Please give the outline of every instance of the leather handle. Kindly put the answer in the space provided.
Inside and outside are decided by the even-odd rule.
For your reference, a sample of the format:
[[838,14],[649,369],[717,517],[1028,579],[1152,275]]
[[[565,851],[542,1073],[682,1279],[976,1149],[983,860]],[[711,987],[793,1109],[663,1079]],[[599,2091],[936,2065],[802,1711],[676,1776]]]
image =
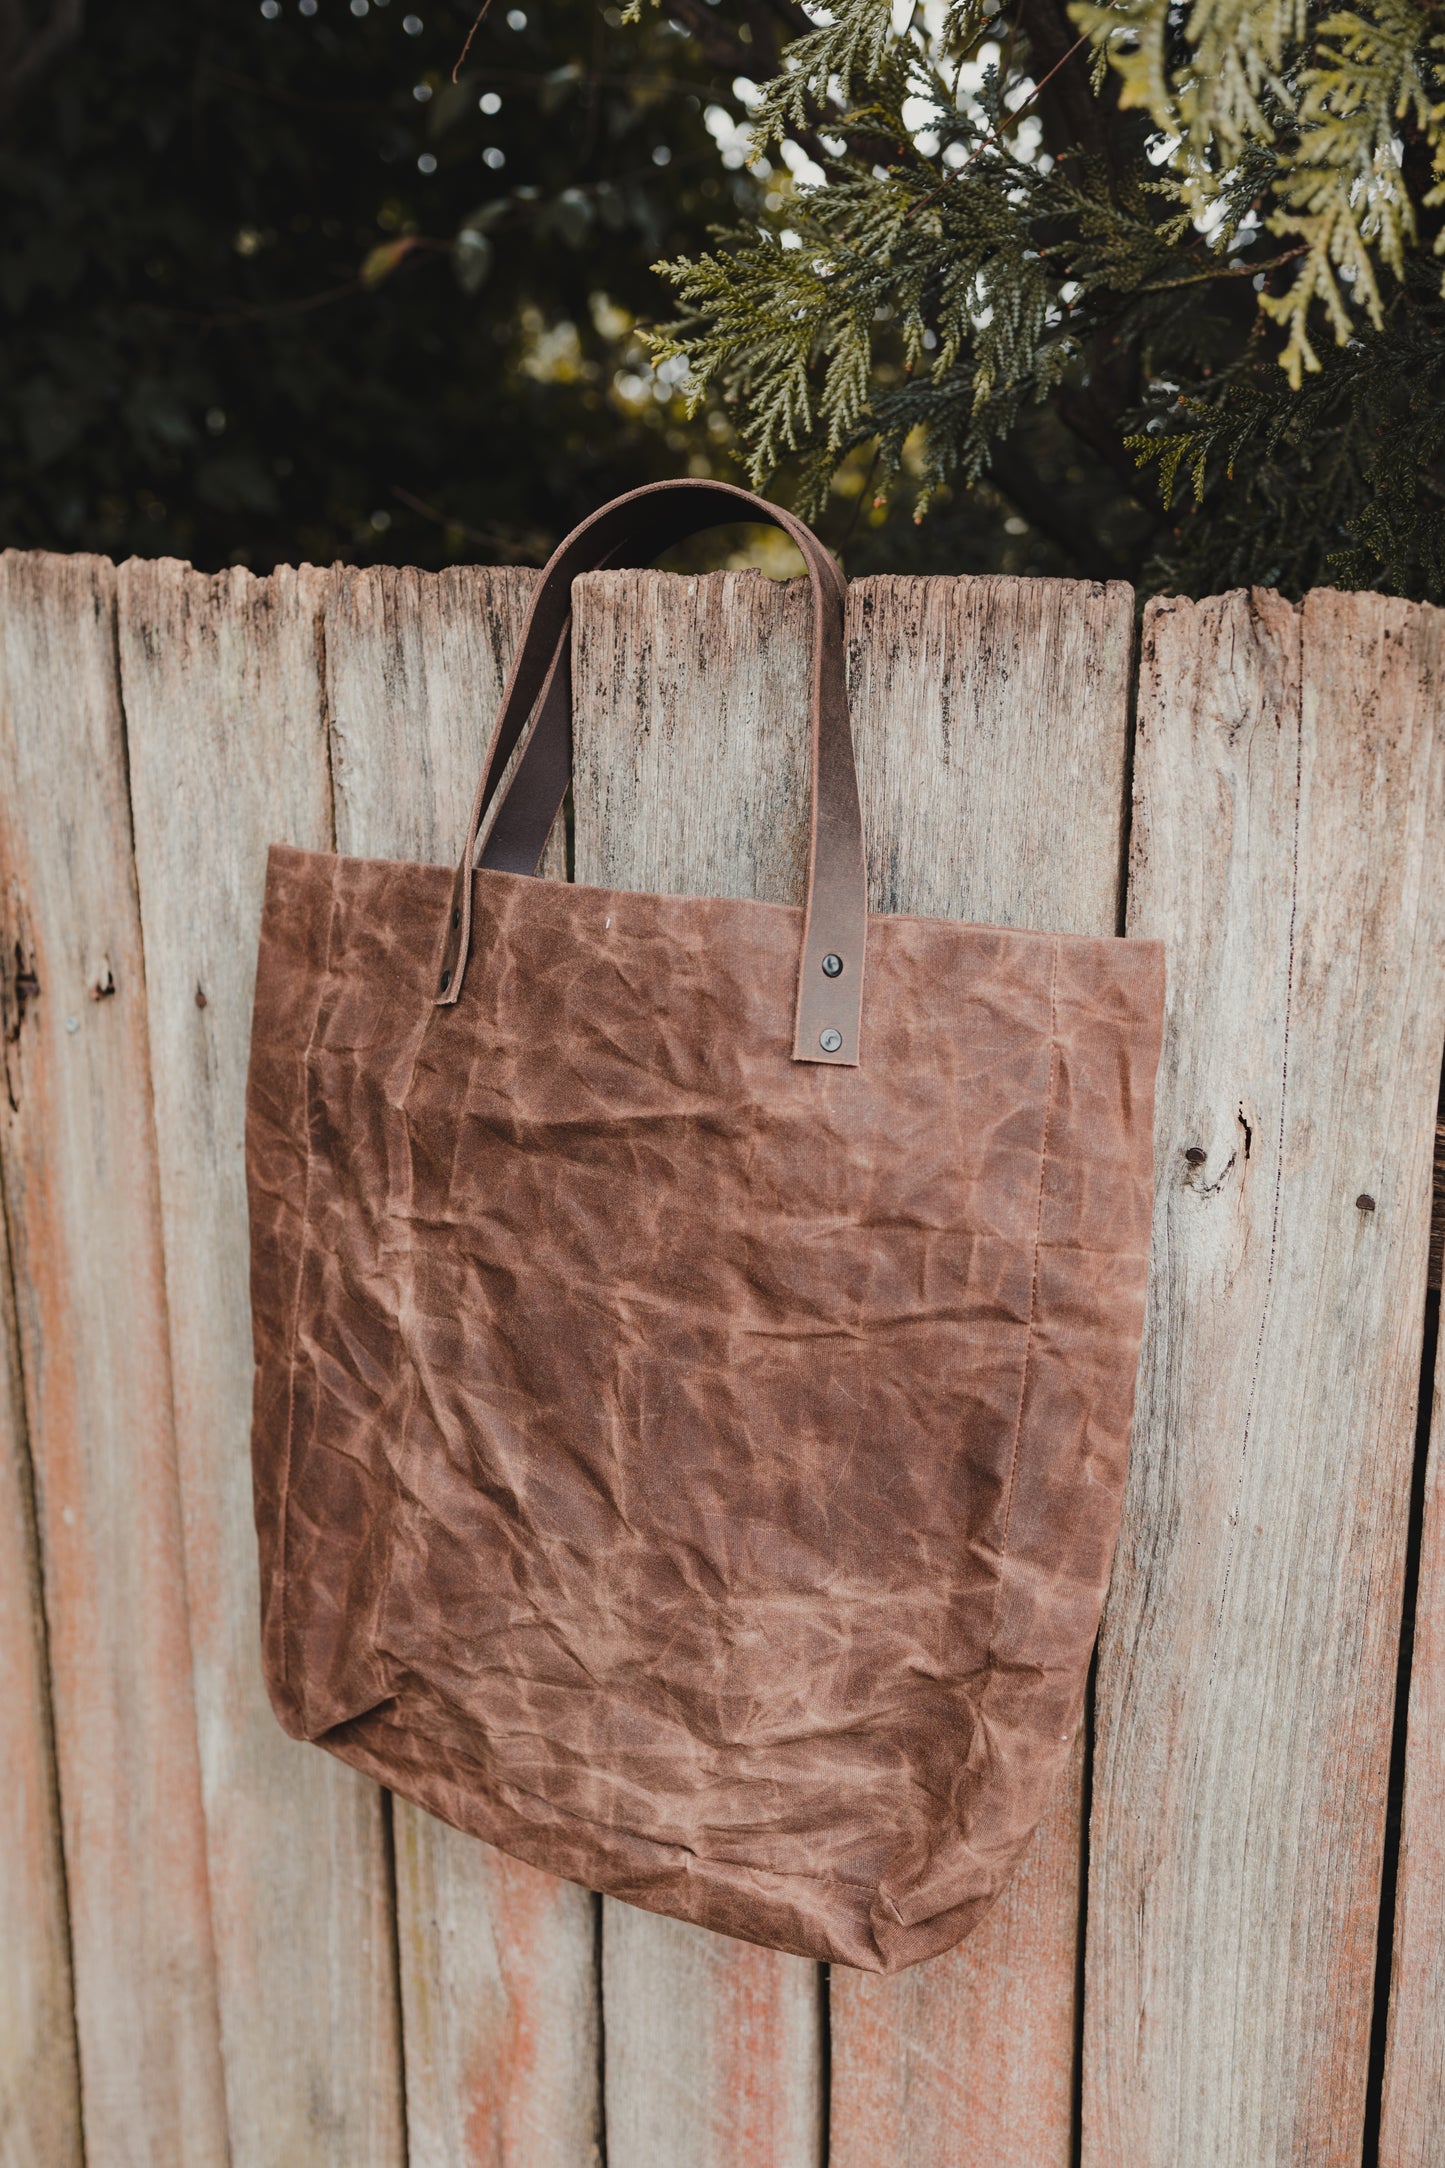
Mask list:
[[[438,962],[437,1005],[451,1005],[460,993],[470,952],[473,866],[534,873],[567,787],[571,764],[571,582],[586,570],[644,564],[692,532],[740,521],[777,526],[794,541],[806,563],[814,598],[809,867],[795,1016],[793,1060],[836,1066],[857,1066],[866,934],[866,880],[860,807],[847,697],[843,629],[845,582],[834,560],[804,522],[727,482],[681,480],[654,484],[615,499],[574,530],[551,557],[536,588],[493,731],[452,888]],[[505,794],[497,795],[500,779],[528,723],[531,731]]]

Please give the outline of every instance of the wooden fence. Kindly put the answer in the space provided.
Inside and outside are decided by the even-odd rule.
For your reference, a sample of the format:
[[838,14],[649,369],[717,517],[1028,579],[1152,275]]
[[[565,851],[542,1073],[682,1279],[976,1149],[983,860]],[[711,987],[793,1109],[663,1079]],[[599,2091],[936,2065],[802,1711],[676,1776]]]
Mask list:
[[[1434,1339],[1426,1245],[1445,1015],[1445,613],[1362,595],[1155,603],[1137,644],[1128,588],[988,579],[869,579],[851,590],[848,639],[875,908],[1165,939],[1171,988],[1159,1100],[1154,1260],[1130,1485],[1090,1714],[1071,1772],[1010,1891],[962,1950],[889,1982],[771,1955],[558,1884],[457,1835],[278,1731],[260,1685],[248,1459],[250,1364],[241,1120],[250,990],[266,842],[450,861],[533,575],[519,571],[234,571],[12,554],[0,561],[0,1172],[0,2164],[12,2168],[812,2168],[1326,2168],[1362,2160],[1420,2168],[1445,2158],[1445,1414],[1426,1405]],[[806,602],[756,575],[610,574],[577,589],[575,878],[618,886],[797,898],[804,858]]]

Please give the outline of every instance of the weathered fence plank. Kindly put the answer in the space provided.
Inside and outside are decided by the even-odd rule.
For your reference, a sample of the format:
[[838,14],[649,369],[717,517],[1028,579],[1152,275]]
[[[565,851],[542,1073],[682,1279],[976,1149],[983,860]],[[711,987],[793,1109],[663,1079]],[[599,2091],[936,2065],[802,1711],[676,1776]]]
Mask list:
[[454,2168],[454,2164],[510,2164],[510,2168],[593,2168],[598,2161],[599,2011],[594,1950],[596,1900],[398,1803],[396,1821],[397,1873],[411,1955],[406,1978],[406,2038],[411,2168]]
[[[421,2168],[590,2168],[600,2128],[594,1901],[587,1893],[527,1869],[395,1802],[398,1922],[410,2165]],[[332,744],[336,846],[342,853],[450,862],[459,850],[486,742],[535,576],[524,571],[459,571],[433,575],[383,569],[339,575],[325,615],[326,682]],[[545,871],[566,873],[561,834],[549,845]]]
[[[1107,935],[1120,924],[1134,601],[1127,585],[1001,579],[881,578],[857,582],[849,600],[851,698],[869,845],[872,909]],[[884,2158],[915,2168],[987,2161],[996,2168],[1067,2168],[1072,2145],[1082,1830],[1082,1749],[1050,1814],[995,1912],[959,1951],[892,1982],[833,1972],[830,2134],[835,2168],[860,2168]]]
[[[459,852],[504,681],[536,579],[533,571],[457,569],[431,575],[408,568],[381,568],[369,573],[341,572],[328,609],[325,646],[338,851],[451,865]],[[565,850],[560,820],[540,869],[549,877],[566,877]]]
[[1123,898],[1127,744],[1133,655],[1133,593],[1127,585],[1052,580],[881,577],[858,581],[849,590],[850,697],[869,841],[870,908],[1058,931],[1111,934],[1119,930]]
[[982,2168],[985,2163],[1069,2163],[1074,2118],[1076,2010],[1081,1887],[1081,1787],[1085,1742],[1081,1731],[1069,1771],[1033,1844],[993,1910],[964,1945],[946,1956],[887,1979],[831,1972],[832,2067],[829,2168]]
[[1378,2168],[1435,2168],[1445,2142],[1445,1364],[1437,1348],[1429,1453],[1427,1465],[1408,1715],[1406,1776],[1393,1941],[1390,2005]]
[[9,1091],[0,1105],[0,1136],[46,1591],[87,2156],[91,2167],[223,2168],[227,2140],[174,1439],[142,952],[115,661],[114,571],[104,559],[6,555],[0,562],[0,888],[5,956],[20,959],[28,991],[17,1037],[5,1050]]
[[[629,889],[800,900],[806,871],[809,608],[806,586],[781,586],[751,572],[698,579],[621,572],[591,575],[574,586],[575,873],[578,881]],[[817,1967],[606,1901],[603,1906],[605,2084],[608,2142],[626,2168],[816,2168],[823,2124],[820,1988]],[[746,2046],[730,2031],[746,2015]]]
[[[80,2101],[42,1597],[4,1212],[0,1209],[0,1773],[0,2128],[0,2168],[81,2168]],[[0,954],[0,1039],[8,1040],[17,1023],[13,957]]]
[[733,2168],[823,2163],[824,2134],[821,2059],[824,1975],[816,1965],[605,1900],[603,1954],[608,2162],[615,2168],[691,2168],[692,2163],[731,2164]]
[[777,583],[753,571],[684,580],[668,573],[594,573],[574,584],[575,874],[581,882],[659,892],[802,901],[807,859],[810,605],[805,584]]
[[[1083,1752],[996,1912],[959,1952],[890,1982],[815,1967],[587,1896],[459,1836],[281,1736],[264,1706],[256,1658],[240,1109],[263,848],[272,835],[368,854],[450,859],[534,575],[514,572],[198,574],[172,564],[122,568],[96,559],[0,559],[0,1637],[0,2168],[79,2168],[81,2105],[90,2168],[259,2168],[275,2159],[343,2168],[594,2168],[604,2131],[614,2168],[818,2168],[830,2120],[832,2168],[1063,2168],[1073,2141]],[[1372,597],[1317,594],[1298,611],[1268,596],[1153,606],[1146,625],[1129,921],[1171,951],[1154,1268],[1129,1503],[1099,1668],[1083,2075],[1085,2168],[1329,2168],[1359,2159],[1422,1312],[1430,1152],[1445,1014],[1445,725],[1436,722],[1445,615]],[[1118,922],[1131,622],[1129,592],[1058,582],[869,580],[849,598],[850,659],[875,908],[1107,931]],[[800,898],[806,842],[806,593],[743,574],[692,580],[599,574],[578,586],[577,877],[631,887]],[[1445,1421],[1438,1377],[1419,1589],[1380,2154],[1384,2168],[1433,2164],[1444,2119]],[[18,1311],[9,1336],[6,1218]]]
[[1153,1269],[1126,1519],[1100,1651],[1088,1917],[1083,2134],[1085,2168],[1340,2168],[1360,2158],[1390,1731],[1421,1346],[1431,1145],[1445,1012],[1445,738],[1437,721],[1443,615],[1376,597],[1316,593],[1298,610],[1264,594],[1150,607],[1141,678],[1128,924],[1168,943],[1168,1022],[1161,1070]]
[[258,580],[242,570],[209,578],[173,561],[131,562],[118,570],[118,646],[127,729],[148,999],[177,1430],[232,2168],[399,2168],[403,2158],[399,2032],[390,1883],[378,1789],[331,1759],[287,1740],[270,1712],[258,1662],[259,1601],[249,1462],[250,1345],[243,1102],[266,845],[274,839],[329,849],[332,819],[319,637],[330,574],[308,568]]

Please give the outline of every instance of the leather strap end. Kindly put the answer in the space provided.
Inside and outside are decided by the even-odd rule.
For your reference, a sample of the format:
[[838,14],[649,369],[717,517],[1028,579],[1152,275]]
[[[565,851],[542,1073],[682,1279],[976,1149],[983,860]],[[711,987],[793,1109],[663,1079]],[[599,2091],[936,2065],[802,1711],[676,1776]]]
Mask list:
[[795,1016],[793,1061],[838,1067],[859,1067],[861,1058],[860,1041],[865,934],[862,926],[845,935],[836,927],[831,930],[810,926],[804,939]]
[[458,867],[454,875],[443,940],[438,961],[434,1006],[454,1005],[460,994],[470,942],[472,885],[469,866],[463,864]]

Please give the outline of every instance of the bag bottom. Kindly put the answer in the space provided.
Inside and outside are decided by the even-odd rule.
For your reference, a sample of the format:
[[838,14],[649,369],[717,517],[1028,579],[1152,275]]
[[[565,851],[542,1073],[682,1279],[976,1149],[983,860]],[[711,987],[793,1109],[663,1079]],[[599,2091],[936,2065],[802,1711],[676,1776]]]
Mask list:
[[444,1822],[538,1869],[638,1907],[782,1952],[878,1974],[893,1973],[946,1952],[967,1937],[991,1909],[1009,1874],[993,1879],[987,1891],[918,1923],[907,1924],[874,1888],[829,1877],[807,1877],[703,1857],[681,1846],[582,1820],[544,1799],[486,1779],[479,1771],[466,1783],[435,1769],[435,1751],[419,1741],[429,1760],[418,1756],[397,1699],[393,1698],[311,1740],[343,1761]]

